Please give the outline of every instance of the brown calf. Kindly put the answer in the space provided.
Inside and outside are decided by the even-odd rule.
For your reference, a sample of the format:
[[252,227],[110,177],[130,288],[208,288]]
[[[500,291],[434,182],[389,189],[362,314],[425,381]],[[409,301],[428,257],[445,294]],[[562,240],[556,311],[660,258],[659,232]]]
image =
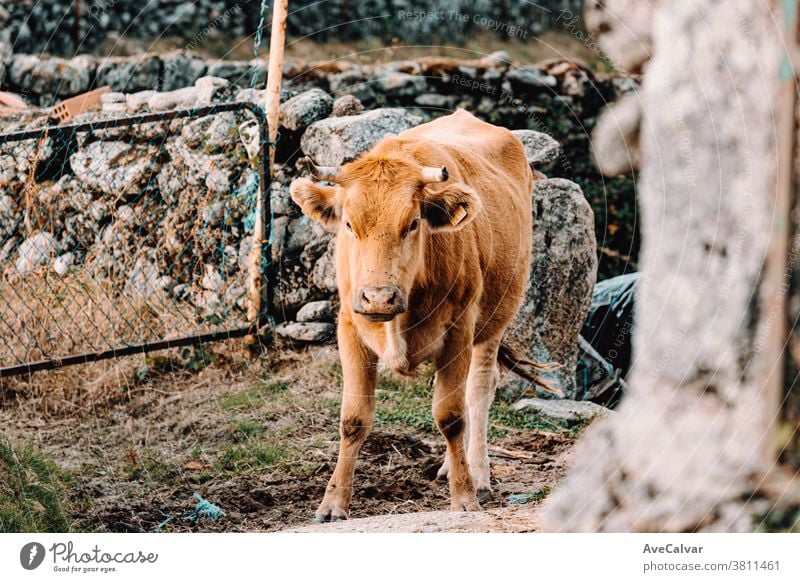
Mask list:
[[[367,154],[341,168],[317,168],[317,176],[335,184],[329,187],[304,178],[293,181],[291,195],[306,215],[337,231],[337,280],[342,304],[338,322],[338,341],[344,377],[339,458],[316,516],[317,522],[347,518],[356,458],[374,422],[377,361],[406,376],[424,361],[433,358],[437,370],[433,398],[433,417],[448,446],[441,473],[449,475],[452,510],[480,510],[478,498],[491,496],[487,438],[488,411],[499,379],[498,361],[513,367],[520,359],[501,342],[503,333],[520,306],[528,276],[532,240],[531,201],[533,178],[522,144],[509,131],[478,120],[464,110],[384,139]],[[528,377],[535,380],[536,365],[527,361]],[[470,439],[465,451],[465,433]]]

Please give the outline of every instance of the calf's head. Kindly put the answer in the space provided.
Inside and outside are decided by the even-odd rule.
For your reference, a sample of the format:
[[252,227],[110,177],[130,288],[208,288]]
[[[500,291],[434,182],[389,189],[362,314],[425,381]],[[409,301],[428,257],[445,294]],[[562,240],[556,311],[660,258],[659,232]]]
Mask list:
[[316,177],[333,185],[325,185],[306,178],[296,179],[291,186],[292,199],[301,207],[304,214],[331,229],[338,229],[340,236],[337,251],[347,262],[352,299],[352,310],[371,321],[388,321],[407,310],[409,294],[414,283],[424,272],[426,246],[437,243],[426,239],[433,233],[459,230],[472,221],[481,210],[481,199],[471,187],[450,177],[447,168],[422,166],[411,156],[394,153],[390,154],[372,153],[340,168],[314,168]]

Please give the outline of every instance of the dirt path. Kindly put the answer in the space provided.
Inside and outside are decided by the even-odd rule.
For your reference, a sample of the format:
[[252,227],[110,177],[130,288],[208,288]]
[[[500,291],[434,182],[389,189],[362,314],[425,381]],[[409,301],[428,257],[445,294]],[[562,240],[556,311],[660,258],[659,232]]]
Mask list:
[[[14,442],[34,445],[71,473],[69,504],[75,530],[148,532],[160,527],[165,531],[274,531],[308,526],[333,468],[338,444],[339,373],[337,352],[329,347],[302,353],[284,351],[254,365],[232,357],[220,357],[197,373],[160,360],[131,359],[113,369],[75,369],[54,375],[34,375],[32,383],[5,384],[0,407],[4,436]],[[563,474],[576,434],[555,426],[545,426],[513,411],[508,403],[496,402],[490,451],[495,499],[485,505],[486,513],[456,514],[444,511],[449,507],[447,484],[433,480],[444,453],[443,441],[431,424],[429,387],[424,376],[412,382],[382,375],[378,395],[379,416],[358,463],[351,521],[303,530],[308,531],[534,531],[536,507]],[[194,507],[194,491],[227,512],[219,521],[184,519]],[[528,504],[513,505],[521,496]],[[76,373],[90,379],[76,382]]]
[[327,524],[317,524],[283,530],[287,532],[308,533],[498,533],[518,533],[535,532],[538,528],[538,514],[539,506],[516,506],[492,509],[480,512],[431,511],[398,515],[377,516]]

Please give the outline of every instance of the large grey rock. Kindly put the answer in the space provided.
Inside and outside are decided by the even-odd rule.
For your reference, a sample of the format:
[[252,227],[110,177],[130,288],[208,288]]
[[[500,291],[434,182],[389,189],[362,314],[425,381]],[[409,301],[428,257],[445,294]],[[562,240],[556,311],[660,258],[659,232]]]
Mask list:
[[513,68],[507,72],[507,78],[512,84],[524,90],[529,89],[554,89],[557,85],[557,79],[553,76],[546,73],[535,65],[526,65],[521,67]]
[[353,96],[363,103],[368,105],[374,103],[376,96],[375,90],[373,89],[370,77],[358,67],[335,74],[329,75],[328,79],[331,92],[338,98],[347,95]]
[[159,269],[155,263],[145,258],[139,258],[128,273],[127,280],[123,291],[130,297],[136,300],[141,300],[145,301],[151,298],[160,290],[159,281]]
[[70,158],[70,165],[75,175],[86,187],[98,190],[110,195],[118,196],[125,192],[135,192],[157,171],[159,165],[157,160],[159,152],[157,145],[135,144],[119,141],[96,141],[74,153]]
[[309,221],[304,217],[291,219],[287,226],[287,234],[282,251],[283,258],[298,258],[307,245],[311,244],[317,237],[324,234],[324,230],[320,227],[319,223]]
[[609,415],[610,410],[592,402],[566,399],[560,400],[550,400],[530,398],[519,400],[514,406],[515,410],[536,415],[569,426],[584,424],[598,417]]
[[339,97],[334,100],[332,111],[332,115],[336,117],[345,116],[358,115],[364,111],[364,106],[356,96],[347,94]]
[[12,50],[12,46],[10,42],[8,42],[2,38],[0,38],[0,80],[4,80],[5,76],[7,64],[10,62],[13,51]]
[[[558,362],[561,368],[543,373],[543,378],[552,385],[561,389],[565,397],[579,399],[583,396],[576,394],[575,371],[577,356],[577,338],[587,314],[596,278],[597,262],[593,213],[579,186],[568,180],[558,178],[535,181],[533,196],[533,249],[530,278],[523,304],[508,330],[507,337],[520,347],[534,361],[541,363]],[[509,380],[513,389],[530,389],[526,381],[512,376]]]
[[328,300],[321,300],[308,303],[299,310],[296,316],[297,322],[325,322],[332,323],[335,319],[335,314],[332,302]]
[[154,110],[163,110],[209,104],[220,91],[230,85],[227,80],[212,76],[205,76],[196,80],[193,86],[166,92],[152,93],[147,102],[148,106]]
[[[0,196],[0,240],[5,241],[14,232],[16,223],[16,206],[13,198],[4,194]],[[1,177],[0,179],[0,188],[5,187]]]
[[24,275],[29,273],[38,266],[49,264],[59,250],[60,246],[57,240],[51,233],[45,232],[39,232],[24,240],[18,249],[18,257],[15,265],[17,273]]
[[335,326],[333,323],[313,322],[308,322],[304,323],[298,322],[290,322],[281,324],[276,327],[276,333],[283,338],[301,342],[316,343],[323,343],[331,341],[335,335]]
[[523,144],[529,164],[540,170],[545,171],[557,160],[561,150],[559,143],[552,137],[544,133],[531,130],[513,130],[512,132]]
[[213,61],[208,64],[207,74],[211,76],[222,78],[235,85],[242,86],[248,86],[251,84],[252,76],[255,70],[253,63],[246,61],[237,61],[221,60],[219,61]]
[[214,154],[223,153],[233,148],[238,142],[238,126],[239,122],[235,113],[231,112],[224,112],[208,116],[201,117],[185,123],[181,131],[181,136],[189,147],[195,149],[200,149],[207,154]]
[[71,251],[57,257],[53,263],[53,268],[54,272],[60,276],[65,275],[69,269],[75,262],[75,255]]
[[8,73],[8,78],[12,86],[20,89],[23,94],[37,94],[41,97],[44,104],[55,98],[63,98],[79,94],[86,91],[89,87],[94,64],[92,59],[88,57],[80,57],[70,60],[54,57],[41,57],[34,55],[14,55]]
[[222,91],[227,88],[230,84],[226,79],[215,76],[210,73],[196,80],[194,85],[198,92],[197,99],[197,105],[201,105],[210,104],[218,95]]
[[128,112],[135,113],[148,106],[149,99],[158,93],[152,90],[147,90],[129,94],[126,94],[126,105]]
[[296,212],[296,207],[292,201],[289,186],[276,181],[273,181],[270,185],[270,212],[275,215],[288,215]]
[[117,91],[127,93],[145,90],[157,90],[160,84],[161,62],[156,55],[148,54],[135,59],[124,57],[109,57],[100,62],[97,68],[96,86],[109,85],[113,91]]
[[360,154],[368,150],[389,134],[395,134],[420,124],[423,119],[400,108],[386,108],[371,111],[354,116],[328,118],[317,122],[308,127],[301,139],[301,146],[304,153],[312,158],[317,165],[330,166],[337,166],[354,159]]
[[334,238],[333,234],[326,230],[317,223],[313,223],[312,235],[309,241],[304,247],[299,257],[302,264],[309,273],[309,278],[314,278],[311,274],[318,262],[328,251],[330,242]]
[[452,108],[453,100],[451,96],[432,93],[424,93],[415,97],[415,104],[421,107],[436,109],[444,109],[448,110]]
[[280,105],[279,117],[281,126],[293,131],[302,130],[317,121],[328,117],[332,110],[334,99],[326,92],[318,88],[314,88],[289,99]]
[[401,72],[387,72],[378,76],[375,81],[376,88],[385,95],[393,97],[413,97],[425,91],[427,86],[425,77]]
[[290,261],[280,263],[280,271],[276,278],[273,300],[276,312],[290,314],[298,310],[307,303],[320,298],[320,294],[309,286],[309,274],[305,266],[296,261]]
[[207,68],[206,62],[195,54],[189,53],[182,51],[178,51],[161,55],[162,69],[160,91],[170,91],[187,87],[193,86],[196,80],[205,75]]
[[125,93],[116,92],[112,92],[101,95],[100,100],[103,113],[124,113],[127,109],[127,102]]
[[328,244],[327,248],[323,255],[317,260],[312,271],[311,280],[313,284],[316,288],[329,293],[336,293],[338,289],[336,278],[335,243],[337,239],[333,238]]
[[146,103],[151,110],[158,111],[180,108],[187,108],[195,105],[198,100],[198,91],[196,87],[186,87],[184,88],[166,92],[156,92],[146,91],[137,94],[144,100],[145,95],[147,96]]

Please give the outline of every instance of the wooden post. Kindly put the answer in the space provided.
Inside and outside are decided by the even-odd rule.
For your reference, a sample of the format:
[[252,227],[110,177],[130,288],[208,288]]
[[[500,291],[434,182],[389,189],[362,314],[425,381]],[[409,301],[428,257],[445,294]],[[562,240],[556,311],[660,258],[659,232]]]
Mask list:
[[81,46],[81,28],[82,6],[82,0],[75,0],[74,17],[74,32],[75,52],[77,53]]
[[[279,0],[274,5],[271,30],[267,84],[266,110],[268,129],[268,174],[271,175],[275,156],[274,146],[277,136],[283,61],[284,55],[286,21],[288,12],[288,0]],[[265,245],[268,244],[267,233],[269,198],[269,184],[261,184],[256,203],[253,245],[250,257],[250,273],[248,311],[248,321],[252,324],[260,324],[259,317],[266,300],[268,283],[265,284],[262,265]],[[248,337],[248,343],[254,343],[255,337]]]
[[[266,90],[266,109],[270,143],[274,144],[277,137],[281,86],[282,82],[282,69],[284,58],[286,24],[288,9],[288,0],[279,0],[274,4],[269,53],[268,76]],[[275,147],[271,146],[269,150],[270,168],[274,162]]]

